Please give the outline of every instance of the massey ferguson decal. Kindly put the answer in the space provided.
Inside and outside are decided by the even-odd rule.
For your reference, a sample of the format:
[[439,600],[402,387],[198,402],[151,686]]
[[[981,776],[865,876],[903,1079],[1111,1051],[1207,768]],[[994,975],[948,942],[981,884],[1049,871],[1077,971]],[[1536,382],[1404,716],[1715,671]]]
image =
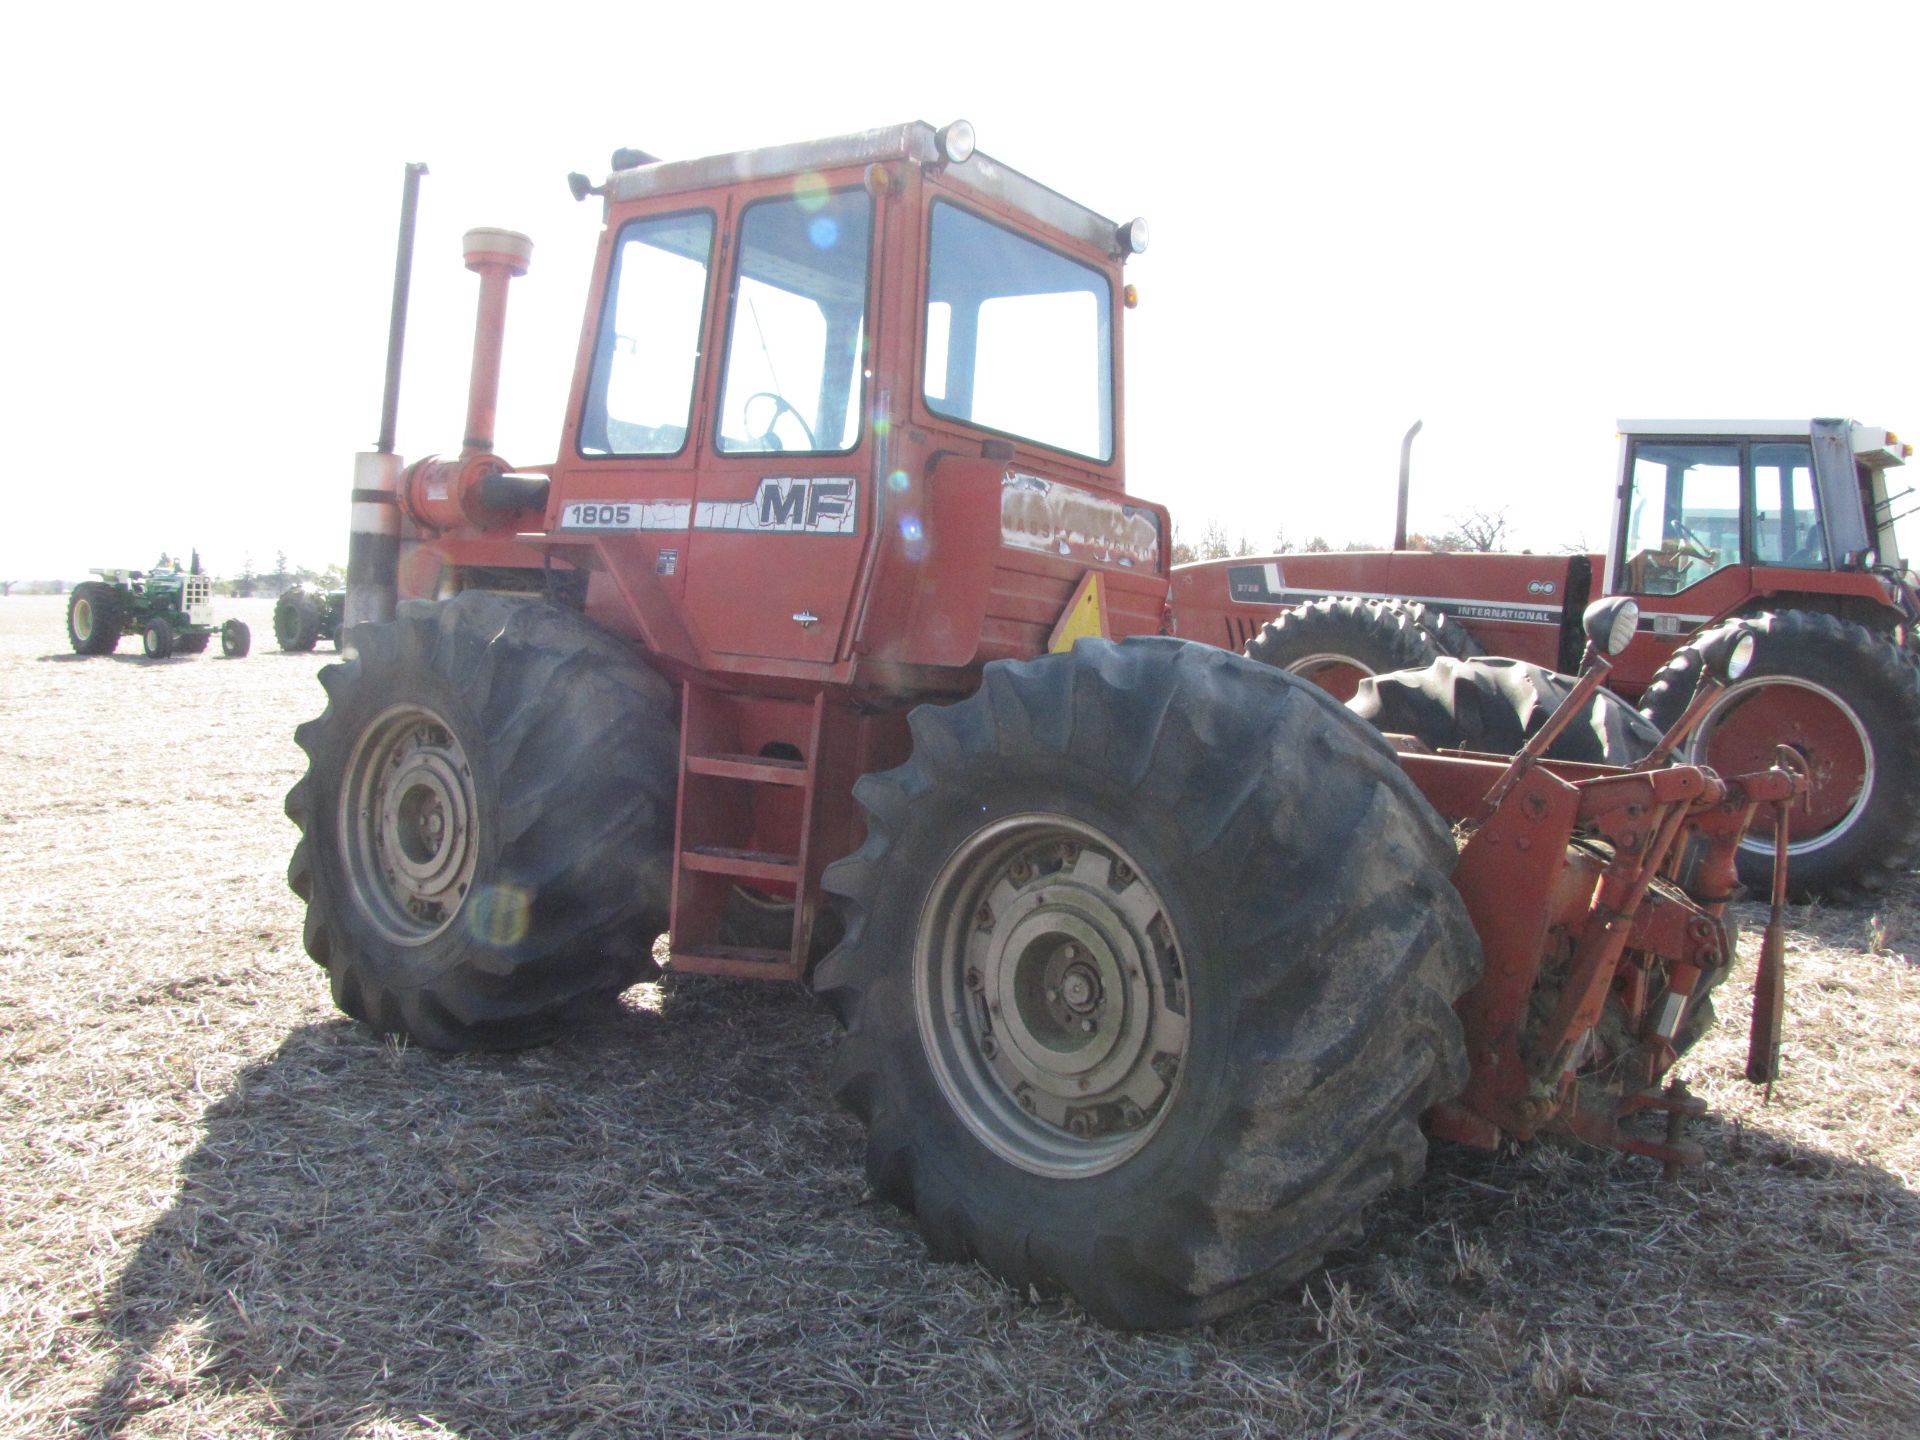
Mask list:
[[1003,545],[1095,563],[1155,567],[1159,557],[1160,535],[1157,515],[1152,510],[1118,503],[1093,493],[1025,474],[1011,473],[1003,478],[1001,520]]
[[745,502],[702,501],[695,507],[694,530],[761,531],[816,534],[856,534],[858,485],[853,477],[763,477],[753,498]]
[[850,477],[764,477],[751,500],[691,502],[683,499],[643,501],[583,501],[566,504],[561,513],[559,529],[614,529],[652,531],[706,530],[822,534],[853,534],[857,532],[858,481]]

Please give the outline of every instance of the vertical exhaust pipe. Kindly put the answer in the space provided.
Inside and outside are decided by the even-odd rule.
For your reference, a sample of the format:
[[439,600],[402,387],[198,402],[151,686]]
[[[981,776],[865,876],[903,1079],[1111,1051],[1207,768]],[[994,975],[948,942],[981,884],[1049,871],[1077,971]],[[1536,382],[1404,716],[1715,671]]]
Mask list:
[[1416,420],[1406,433],[1401,444],[1396,521],[1392,549],[1400,552],[1407,548],[1407,525],[1410,477],[1410,452],[1413,441],[1422,428],[1424,421]]
[[504,336],[508,284],[512,278],[527,273],[533,242],[524,235],[502,229],[480,228],[468,231],[462,240],[466,267],[480,276],[481,287],[477,315],[463,453],[468,456],[492,453]]
[[425,163],[406,164],[380,431],[375,450],[355,455],[343,630],[358,623],[391,621],[396,607],[400,530],[398,495],[401,460],[394,452],[397,409],[420,178],[428,172]]

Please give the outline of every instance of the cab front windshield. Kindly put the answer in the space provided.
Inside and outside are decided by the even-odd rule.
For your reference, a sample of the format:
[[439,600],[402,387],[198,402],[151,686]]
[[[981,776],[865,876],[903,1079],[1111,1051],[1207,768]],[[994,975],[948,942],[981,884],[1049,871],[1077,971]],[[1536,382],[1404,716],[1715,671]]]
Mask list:
[[1111,289],[1105,274],[943,200],[932,206],[924,355],[924,400],[935,414],[1104,462],[1113,457]]

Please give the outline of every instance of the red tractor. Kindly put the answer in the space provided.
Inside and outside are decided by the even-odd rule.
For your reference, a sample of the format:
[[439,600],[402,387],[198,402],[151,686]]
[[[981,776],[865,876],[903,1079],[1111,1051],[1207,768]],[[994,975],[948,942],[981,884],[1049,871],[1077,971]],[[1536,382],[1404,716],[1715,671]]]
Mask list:
[[[1285,555],[1184,565],[1173,577],[1182,635],[1228,646],[1311,679],[1344,699],[1356,695],[1363,677],[1488,653],[1566,672],[1578,660],[1581,612],[1593,594],[1630,595],[1640,604],[1640,630],[1619,659],[1608,687],[1642,708],[1643,726],[1621,707],[1608,715],[1606,741],[1588,757],[1631,762],[1685,709],[1696,690],[1704,655],[1749,630],[1758,645],[1751,670],[1707,711],[1685,754],[1728,774],[1762,763],[1777,744],[1791,745],[1810,771],[1811,795],[1794,820],[1793,873],[1796,892],[1844,899],[1873,894],[1920,863],[1920,582],[1901,560],[1894,529],[1888,472],[1912,453],[1893,433],[1837,418],[1777,422],[1623,421],[1616,501],[1606,555],[1440,553],[1406,549],[1404,498],[1394,551]],[[1452,666],[1430,681],[1420,709],[1422,738],[1436,745],[1511,749],[1525,730],[1537,676],[1512,667]],[[1742,851],[1741,878],[1762,891],[1770,885],[1771,846],[1755,839]],[[1523,713],[1494,715],[1493,690]],[[1387,703],[1406,719],[1405,694]],[[1462,700],[1446,691],[1463,685],[1476,692]]]
[[[656,969],[811,983],[847,1028],[833,1085],[867,1124],[874,1189],[914,1213],[936,1254],[975,1257],[1019,1288],[1069,1292],[1103,1320],[1134,1327],[1205,1321],[1300,1277],[1355,1234],[1366,1202],[1421,1172],[1429,1133],[1487,1146],[1552,1130],[1679,1164],[1699,1157],[1681,1129],[1700,1104],[1663,1080],[1712,1013],[1708,993],[1732,961],[1723,911],[1749,820],[1783,814],[1802,781],[1785,753],[1737,775],[1666,763],[1700,706],[1635,770],[1545,760],[1545,741],[1585,713],[1636,617],[1628,600],[1587,616],[1582,676],[1538,741],[1513,760],[1422,754],[1285,671],[1171,635],[1168,512],[1126,494],[1120,398],[1126,262],[1147,239],[984,156],[963,124],[910,126],[678,163],[621,151],[598,195],[606,214],[557,460],[516,468],[491,452],[507,279],[527,266],[529,243],[501,230],[469,233],[466,262],[481,274],[480,324],[464,449],[404,466],[392,452],[392,383],[381,445],[357,466],[344,659],[321,672],[327,708],[296,732],[311,764],[286,804],[301,832],[288,879],[306,905],[305,941],[344,1010],[376,1029],[441,1049],[535,1044]],[[1779,926],[1771,929],[1750,1073],[1770,1079],[1778,1047]],[[1714,655],[1702,697],[1736,679],[1750,646]]]

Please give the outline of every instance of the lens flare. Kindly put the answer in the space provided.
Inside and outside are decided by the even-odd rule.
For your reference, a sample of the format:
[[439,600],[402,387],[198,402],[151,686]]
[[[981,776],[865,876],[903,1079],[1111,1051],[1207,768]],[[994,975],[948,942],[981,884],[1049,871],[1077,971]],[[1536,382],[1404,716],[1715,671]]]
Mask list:
[[833,248],[837,243],[840,232],[837,222],[831,216],[818,216],[810,223],[808,232],[810,241],[816,248],[824,250]]

